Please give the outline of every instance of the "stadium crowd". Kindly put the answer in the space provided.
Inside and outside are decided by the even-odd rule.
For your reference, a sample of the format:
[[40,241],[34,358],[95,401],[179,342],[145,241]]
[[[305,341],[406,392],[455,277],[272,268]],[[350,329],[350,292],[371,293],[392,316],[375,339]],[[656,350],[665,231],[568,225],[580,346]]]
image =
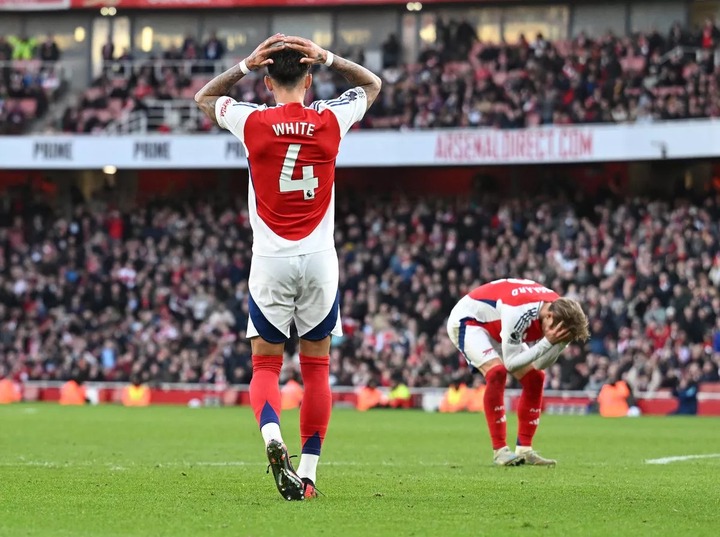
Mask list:
[[[720,361],[720,194],[694,204],[679,198],[671,202],[654,199],[618,200],[610,192],[591,201],[557,194],[523,199],[486,196],[478,200],[339,195],[335,239],[340,259],[344,337],[334,339],[330,358],[333,385],[391,385],[401,379],[409,386],[442,386],[467,378],[470,372],[444,332],[447,314],[458,299],[479,283],[505,277],[534,278],[579,301],[587,308],[593,338],[584,346],[571,346],[547,374],[548,388],[597,390],[606,381],[623,378],[638,392],[650,391],[684,382],[717,382]],[[133,374],[148,382],[248,383],[251,372],[249,346],[246,339],[250,233],[245,201],[213,203],[208,197],[190,201],[155,202],[126,212],[80,203],[68,215],[55,215],[44,205],[6,203],[0,209],[0,374],[20,379],[128,380]],[[291,378],[297,371],[295,349],[290,345],[283,378]]]
[[[474,127],[514,128],[552,124],[645,122],[719,116],[718,73],[715,67],[715,55],[720,42],[720,32],[711,19],[694,33],[675,24],[665,36],[656,31],[621,37],[609,32],[594,40],[581,33],[576,39],[550,42],[540,34],[528,39],[522,34],[517,43],[481,43],[469,22],[437,19],[435,44],[424,49],[415,63],[403,65],[401,44],[393,34],[382,44],[383,91],[360,128],[415,128]],[[151,100],[189,99],[206,80],[206,64],[193,65],[193,60],[220,60],[227,54],[221,40],[214,35],[201,46],[192,36],[185,39],[182,48],[168,50],[159,57],[150,57],[145,65],[131,69],[132,54],[127,51],[117,58],[109,44],[102,48],[107,68],[77,107],[69,109],[62,130],[88,132],[105,126],[123,111],[139,110],[146,113]],[[326,69],[319,69],[308,100],[332,98],[345,89],[345,82]],[[261,103],[271,102],[271,96],[258,76],[250,76],[237,85],[232,96],[239,100]],[[208,131],[213,127],[200,117],[183,123],[184,130]],[[94,121],[78,121],[84,110],[112,110],[112,115],[90,114]],[[362,63],[364,54],[362,50],[339,51]]]
[[51,34],[43,40],[21,36],[0,36],[0,134],[19,134],[23,132],[30,121],[45,114],[49,105],[62,89],[63,83],[60,73],[55,64],[60,58],[60,50]]

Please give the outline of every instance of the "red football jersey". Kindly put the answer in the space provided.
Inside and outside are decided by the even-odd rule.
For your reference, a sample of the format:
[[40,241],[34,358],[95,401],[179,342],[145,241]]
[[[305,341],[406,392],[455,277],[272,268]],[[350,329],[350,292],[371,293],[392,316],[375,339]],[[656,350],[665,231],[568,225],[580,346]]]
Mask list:
[[353,124],[362,118],[367,108],[367,98],[363,89],[359,87],[347,91],[338,98],[326,101],[317,101],[306,107],[299,103],[282,104],[272,107],[236,101],[229,97],[220,98],[216,104],[216,115],[219,125],[233,133],[245,145],[250,173],[249,192],[249,214],[254,236],[253,252],[267,256],[282,256],[306,254],[333,248],[335,163],[341,140]]
[[481,326],[486,329],[495,341],[534,342],[544,337],[539,319],[540,304],[544,302],[553,302],[560,297],[557,293],[535,281],[522,279],[501,279],[480,286],[472,290],[457,306],[466,320],[467,324]]

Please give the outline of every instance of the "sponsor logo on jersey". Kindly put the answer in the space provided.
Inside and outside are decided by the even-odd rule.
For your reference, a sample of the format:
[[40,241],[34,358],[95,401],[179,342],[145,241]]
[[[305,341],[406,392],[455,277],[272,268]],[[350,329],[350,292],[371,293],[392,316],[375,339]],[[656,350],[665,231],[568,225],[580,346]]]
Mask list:
[[220,117],[224,117],[227,113],[227,109],[231,101],[231,99],[229,98],[225,100],[225,101],[222,105],[220,111]]

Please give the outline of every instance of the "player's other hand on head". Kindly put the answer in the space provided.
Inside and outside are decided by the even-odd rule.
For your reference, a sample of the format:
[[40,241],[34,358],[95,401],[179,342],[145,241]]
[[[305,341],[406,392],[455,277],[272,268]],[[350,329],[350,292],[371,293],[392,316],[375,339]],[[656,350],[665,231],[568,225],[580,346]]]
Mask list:
[[562,322],[557,322],[546,329],[545,333],[545,337],[550,343],[554,345],[560,343],[565,343],[570,341],[571,334],[569,329],[565,328]]
[[285,39],[285,45],[289,48],[296,50],[302,53],[307,57],[300,59],[301,63],[310,64],[323,64],[327,59],[327,51],[309,39],[295,36],[287,36]]
[[286,36],[281,33],[277,33],[264,41],[250,54],[245,61],[248,69],[252,70],[256,70],[271,64],[273,63],[273,60],[269,57],[274,53],[286,47],[285,42]]

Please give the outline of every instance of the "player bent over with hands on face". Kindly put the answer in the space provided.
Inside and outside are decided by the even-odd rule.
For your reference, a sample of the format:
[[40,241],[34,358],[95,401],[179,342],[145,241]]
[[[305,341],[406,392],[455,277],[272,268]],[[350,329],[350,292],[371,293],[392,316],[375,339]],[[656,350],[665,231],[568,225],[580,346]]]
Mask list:
[[[532,280],[518,279],[502,279],[476,287],[458,302],[449,316],[447,327],[450,338],[469,363],[481,372],[487,383],[484,399],[485,414],[494,450],[494,461],[496,465],[512,466],[522,464],[554,466],[557,461],[541,457],[532,447],[532,440],[539,423],[545,375],[543,370],[554,364],[562,351],[572,341],[585,341],[589,338],[588,321],[581,307],[576,301],[561,297],[555,292]],[[522,390],[517,411],[519,423],[516,452],[511,451],[506,442],[506,416],[504,402],[504,392],[508,371],[522,384]]]
[[[330,418],[332,402],[329,384],[329,352],[331,335],[341,335],[338,284],[338,260],[334,245],[334,193],[335,163],[341,140],[353,124],[361,119],[380,91],[381,79],[364,67],[332,54],[307,39],[276,34],[259,45],[249,57],[208,83],[195,97],[199,107],[221,127],[233,133],[245,146],[250,172],[248,205],[253,237],[253,254],[249,280],[249,318],[247,336],[251,339],[253,372],[250,388],[250,400],[265,443],[267,455],[279,493],[287,500],[301,500],[317,496],[315,486],[317,465]],[[293,320],[300,336],[300,365],[305,391],[300,417],[302,453],[296,474],[290,461],[280,430],[281,395],[278,384],[284,348]],[[345,77],[354,87],[335,99],[304,105],[305,95],[312,82],[311,65],[324,64]],[[249,72],[267,68],[264,84],[274,95],[276,107],[237,101],[226,95],[234,85]]]

